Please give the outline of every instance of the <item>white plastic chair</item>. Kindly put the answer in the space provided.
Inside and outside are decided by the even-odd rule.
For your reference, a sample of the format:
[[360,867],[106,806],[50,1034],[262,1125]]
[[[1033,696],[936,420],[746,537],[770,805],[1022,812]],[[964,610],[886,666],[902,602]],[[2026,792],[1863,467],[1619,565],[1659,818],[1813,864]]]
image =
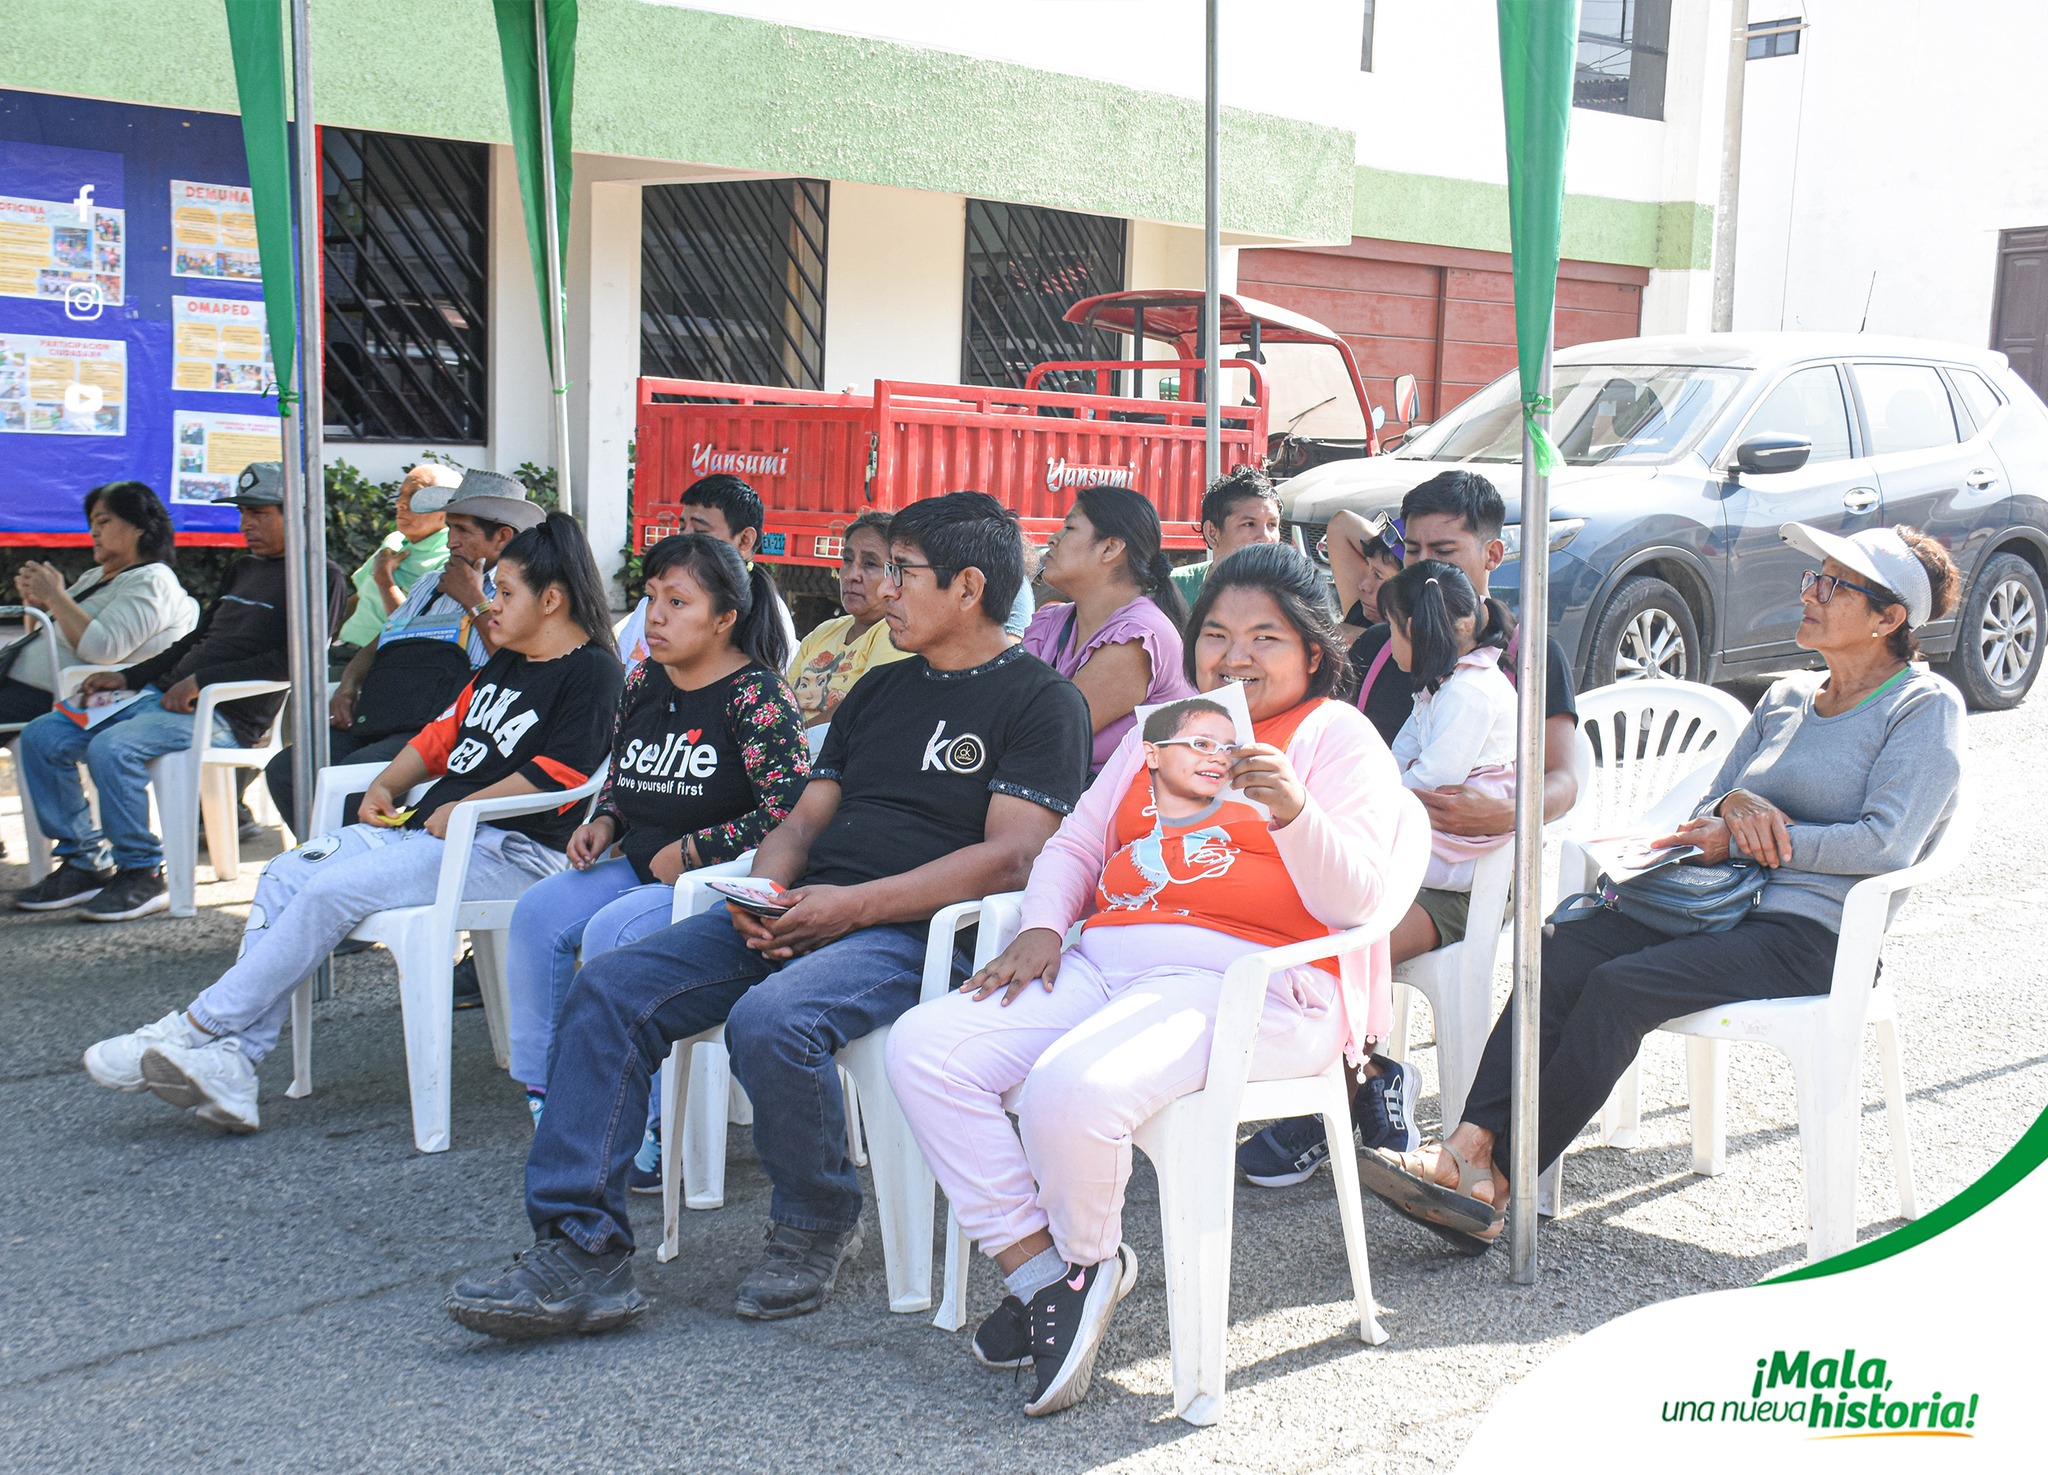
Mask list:
[[[1593,744],[1596,765],[1574,813],[1573,832],[1586,837],[1656,826],[1674,826],[1691,814],[1752,715],[1741,702],[1714,687],[1683,681],[1656,680],[1615,683],[1579,696],[1580,730]],[[1601,1142],[1608,1147],[1633,1148],[1638,1140],[1640,1069],[1632,1063],[1601,1112]],[[1560,860],[1560,890],[1589,891],[1597,881],[1597,871],[1574,844]],[[1544,1182],[1555,1190],[1556,1166]]]
[[[1508,910],[1514,869],[1515,846],[1509,842],[1475,861],[1465,939],[1395,965],[1394,1024],[1385,1052],[1390,1060],[1406,1060],[1410,1045],[1414,994],[1420,994],[1429,1002],[1437,1054],[1439,1104],[1445,1133],[1459,1121],[1493,1022],[1493,984],[1501,949],[1512,943],[1513,919]],[[1575,734],[1575,761],[1580,793],[1571,810],[1545,826],[1552,836],[1574,821],[1586,799],[1593,772],[1593,748],[1583,727]],[[1545,897],[1546,911],[1555,897]]]
[[[887,1081],[885,1058],[888,1025],[850,1042],[837,1056],[846,1090],[849,1156],[859,1162],[862,1137],[872,1175],[892,1312],[915,1313],[932,1307],[931,1232],[936,1204],[936,1184]],[[674,1043],[662,1087],[662,1130],[664,1237],[656,1258],[665,1263],[680,1250],[680,1202],[686,1197],[691,1209],[722,1206],[728,1102],[744,1098],[732,1081],[723,1027]],[[943,908],[932,917],[919,1001],[940,997],[953,986],[951,957],[958,931],[979,919],[983,903],[971,900]],[[673,918],[680,920],[710,910],[724,901],[702,881],[750,873],[752,853],[731,862],[686,873],[677,884]]]
[[[14,768],[24,830],[30,884],[39,882],[52,870],[51,843],[39,828],[32,801],[22,777],[18,739],[26,723],[0,724],[0,747],[7,751]],[[27,606],[0,606],[0,619],[21,619],[26,634],[31,628],[42,634],[50,670],[56,672],[59,651],[54,624],[43,611]]]
[[226,702],[290,690],[287,683],[278,681],[219,682],[200,689],[194,712],[193,742],[187,749],[156,757],[147,765],[159,815],[171,916],[194,916],[198,829],[203,818],[211,864],[217,881],[232,881],[239,876],[239,841],[233,773],[237,768],[263,768],[281,749],[280,725],[284,707],[272,721],[262,745],[255,747],[214,746],[211,735],[215,708]]
[[[454,952],[458,933],[470,933],[494,1055],[501,1069],[509,1065],[508,1003],[504,970],[504,940],[518,896],[469,901],[463,899],[478,825],[502,818],[541,813],[592,798],[604,784],[608,761],[582,785],[570,790],[465,801],[455,806],[448,825],[434,903],[375,912],[350,932],[349,937],[385,945],[397,966],[416,1148],[422,1152],[441,1152],[449,1147]],[[323,768],[315,793],[315,835],[329,832],[349,822],[339,811],[346,795],[364,790],[386,766],[370,763]],[[312,980],[295,989],[292,1002],[294,1079],[286,1095],[300,1099],[311,1092]],[[422,783],[406,797],[415,801],[431,786]]]
[[[1313,1077],[1248,1080],[1267,984],[1275,972],[1364,950],[1388,934],[1405,913],[1422,879],[1429,853],[1429,820],[1419,801],[1404,793],[1391,854],[1385,869],[1385,894],[1367,922],[1339,934],[1250,954],[1233,961],[1225,975],[1204,1088],[1174,1100],[1135,1130],[1132,1140],[1156,1165],[1166,1267],[1174,1414],[1192,1425],[1214,1424],[1223,1410],[1237,1128],[1242,1122],[1320,1114],[1331,1141],[1346,1141],[1350,1131],[1350,1080],[1341,1055]],[[1355,1156],[1339,1152],[1331,1161],[1362,1341],[1375,1346],[1388,1339],[1375,1314]],[[949,1213],[945,1295],[935,1323],[950,1331],[964,1326],[970,1245]],[[990,956],[1015,936],[1020,920],[1019,893],[984,901],[979,955]]]
[[1664,1023],[1661,1031],[1687,1037],[1693,1173],[1716,1176],[1726,1168],[1725,1041],[1765,1044],[1784,1052],[1793,1068],[1807,1203],[1809,1260],[1819,1260],[1855,1246],[1857,1226],[1856,1187],[1860,1141],[1862,1045],[1866,1026],[1876,1030],[1896,1182],[1903,1219],[1918,1218],[1895,991],[1876,970],[1894,896],[1955,870],[1968,849],[1976,818],[1966,775],[1954,814],[1932,850],[1916,865],[1858,882],[1847,895],[1829,994],[1753,1001],[1702,1010]]

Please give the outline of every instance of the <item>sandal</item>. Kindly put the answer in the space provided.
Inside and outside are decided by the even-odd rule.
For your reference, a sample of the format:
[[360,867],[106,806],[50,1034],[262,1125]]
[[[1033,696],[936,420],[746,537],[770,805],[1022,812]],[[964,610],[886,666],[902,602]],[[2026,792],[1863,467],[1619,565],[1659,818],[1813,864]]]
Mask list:
[[1434,1182],[1418,1154],[1394,1154],[1384,1150],[1360,1154],[1359,1167],[1360,1183],[1391,1208],[1439,1237],[1467,1256],[1483,1256],[1499,1236],[1504,1222],[1501,1208],[1473,1195],[1471,1189],[1485,1183],[1498,1193],[1499,1181],[1491,1166],[1477,1168],[1447,1144],[1439,1144],[1438,1152],[1448,1155],[1459,1171],[1456,1189]]

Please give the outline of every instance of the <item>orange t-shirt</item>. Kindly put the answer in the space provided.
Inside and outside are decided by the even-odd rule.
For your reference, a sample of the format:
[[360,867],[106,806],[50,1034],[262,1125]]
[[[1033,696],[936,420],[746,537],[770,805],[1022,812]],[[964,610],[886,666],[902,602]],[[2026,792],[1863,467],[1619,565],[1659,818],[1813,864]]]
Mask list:
[[[1272,947],[1328,936],[1331,930],[1307,910],[1277,848],[1264,813],[1227,790],[1201,812],[1184,819],[1162,821],[1156,812],[1150,770],[1140,767],[1117,805],[1112,830],[1114,847],[1099,878],[1095,911],[1083,927],[1185,922]],[[1284,749],[1301,722],[1320,703],[1308,702],[1253,727],[1257,740]],[[1336,973],[1334,960],[1317,965]]]

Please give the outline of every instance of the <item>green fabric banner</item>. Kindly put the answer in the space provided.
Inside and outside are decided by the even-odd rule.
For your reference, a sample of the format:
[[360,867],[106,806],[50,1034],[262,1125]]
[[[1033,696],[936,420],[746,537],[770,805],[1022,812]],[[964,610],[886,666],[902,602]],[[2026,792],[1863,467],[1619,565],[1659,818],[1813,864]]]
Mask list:
[[286,107],[288,68],[282,0],[224,0],[226,10],[255,215],[266,317],[277,379],[281,414],[291,415],[298,398],[292,387],[298,320],[295,289],[292,176]]
[[578,0],[493,0],[500,45],[501,62],[525,218],[544,331],[552,350],[553,314],[548,296],[545,244],[546,218],[539,93],[538,42],[534,12],[538,8],[546,15],[547,58],[558,227],[558,260],[567,265],[571,188],[571,118],[573,107],[574,52],[578,21]]
[[1551,407],[1540,391],[1540,376],[1554,308],[1578,24],[1578,0],[1496,0],[1506,135],[1518,364],[1525,424],[1530,433],[1537,470],[1548,475],[1559,463],[1558,451],[1535,417]]

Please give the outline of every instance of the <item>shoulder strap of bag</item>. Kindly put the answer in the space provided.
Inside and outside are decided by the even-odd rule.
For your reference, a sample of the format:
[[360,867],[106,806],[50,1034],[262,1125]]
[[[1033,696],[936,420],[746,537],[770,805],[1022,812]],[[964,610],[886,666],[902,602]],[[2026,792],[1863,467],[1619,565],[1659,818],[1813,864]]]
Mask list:
[[1361,685],[1356,704],[1360,711],[1365,711],[1371,692],[1378,677],[1390,658],[1391,652],[1391,639],[1380,647],[1380,649],[1370,664]]

